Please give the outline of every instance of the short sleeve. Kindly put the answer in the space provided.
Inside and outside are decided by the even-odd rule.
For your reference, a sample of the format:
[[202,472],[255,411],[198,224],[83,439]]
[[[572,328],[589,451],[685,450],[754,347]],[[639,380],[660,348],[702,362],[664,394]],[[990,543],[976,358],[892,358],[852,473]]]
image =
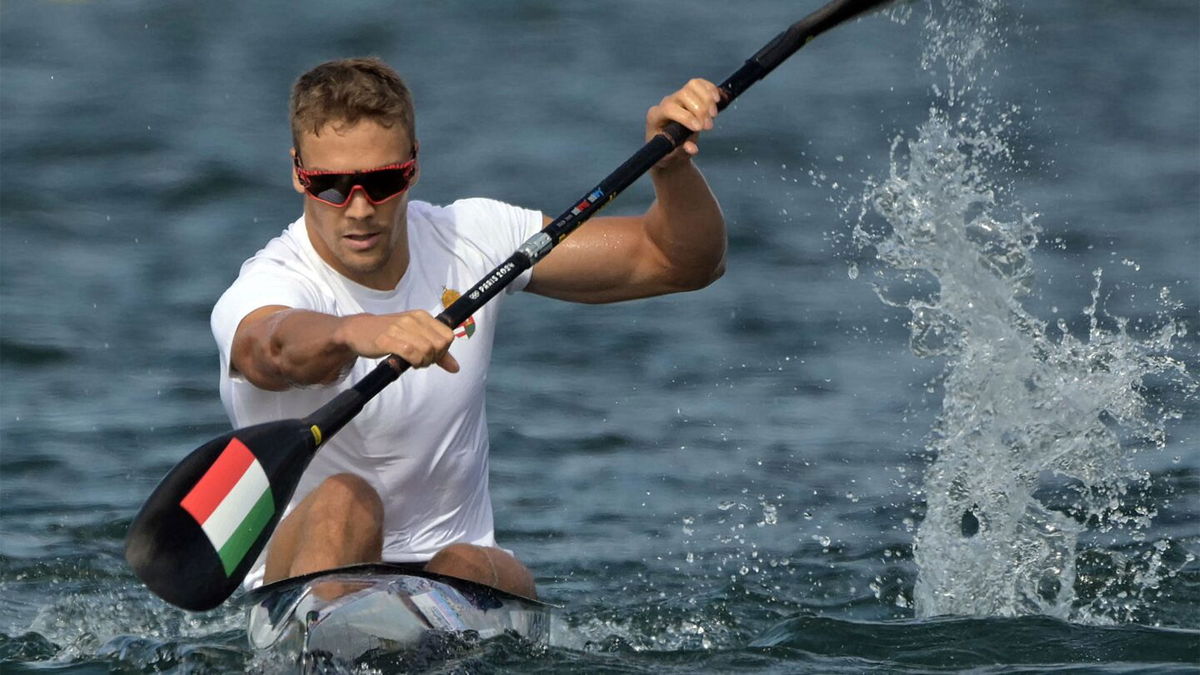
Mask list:
[[[472,198],[457,201],[450,206],[461,225],[465,225],[472,235],[486,252],[493,266],[500,264],[510,256],[529,238],[542,229],[543,217],[541,212],[512,205],[491,199]],[[531,270],[526,270],[506,288],[506,293],[514,293],[524,289],[531,278]]]

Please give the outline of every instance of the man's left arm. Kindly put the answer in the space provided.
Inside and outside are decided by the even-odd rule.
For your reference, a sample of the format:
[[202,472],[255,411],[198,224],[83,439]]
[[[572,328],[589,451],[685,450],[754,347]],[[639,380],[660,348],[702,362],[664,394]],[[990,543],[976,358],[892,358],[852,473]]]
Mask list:
[[[698,152],[695,134],[650,170],[657,199],[642,216],[595,218],[587,222],[538,263],[526,291],[575,302],[606,303],[701,288],[718,279],[724,271],[726,236],[724,219],[717,200],[691,158]],[[673,120],[698,133],[712,128],[720,95],[716,85],[697,78],[647,111],[647,141]]]

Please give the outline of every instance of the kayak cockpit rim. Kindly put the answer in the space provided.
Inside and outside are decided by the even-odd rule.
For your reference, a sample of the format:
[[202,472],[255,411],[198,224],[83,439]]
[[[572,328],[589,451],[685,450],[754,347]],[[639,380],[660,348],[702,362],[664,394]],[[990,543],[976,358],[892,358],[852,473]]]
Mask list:
[[423,563],[374,562],[355,564],[328,569],[288,578],[260,586],[248,592],[236,599],[242,607],[249,607],[260,602],[267,597],[284,591],[292,587],[304,585],[322,578],[339,575],[350,576],[393,576],[404,575],[421,577],[453,585],[463,586],[493,593],[506,598],[514,599],[549,609],[561,609],[562,606],[512,593],[477,582],[430,572],[423,568]]

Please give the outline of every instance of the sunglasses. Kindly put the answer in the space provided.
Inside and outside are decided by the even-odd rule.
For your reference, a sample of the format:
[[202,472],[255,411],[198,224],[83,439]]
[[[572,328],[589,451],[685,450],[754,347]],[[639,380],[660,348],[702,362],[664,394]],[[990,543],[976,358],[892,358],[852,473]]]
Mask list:
[[355,190],[361,190],[371,204],[378,205],[397,197],[409,188],[417,166],[417,150],[414,146],[412,157],[406,162],[388,165],[374,169],[349,173],[328,171],[312,171],[304,169],[298,153],[293,160],[299,181],[309,195],[321,202],[337,207],[345,207],[349,202]]

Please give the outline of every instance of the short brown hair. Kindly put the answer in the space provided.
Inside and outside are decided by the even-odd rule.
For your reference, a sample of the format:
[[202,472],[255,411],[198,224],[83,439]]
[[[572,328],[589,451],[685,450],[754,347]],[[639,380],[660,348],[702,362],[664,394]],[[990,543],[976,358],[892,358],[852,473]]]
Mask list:
[[306,132],[316,135],[326,125],[332,123],[355,124],[362,119],[369,119],[389,128],[398,123],[406,130],[411,141],[415,142],[415,117],[411,93],[397,72],[378,58],[354,58],[326,62],[306,72],[293,85],[290,101],[290,121],[294,147],[299,151],[299,139]]

